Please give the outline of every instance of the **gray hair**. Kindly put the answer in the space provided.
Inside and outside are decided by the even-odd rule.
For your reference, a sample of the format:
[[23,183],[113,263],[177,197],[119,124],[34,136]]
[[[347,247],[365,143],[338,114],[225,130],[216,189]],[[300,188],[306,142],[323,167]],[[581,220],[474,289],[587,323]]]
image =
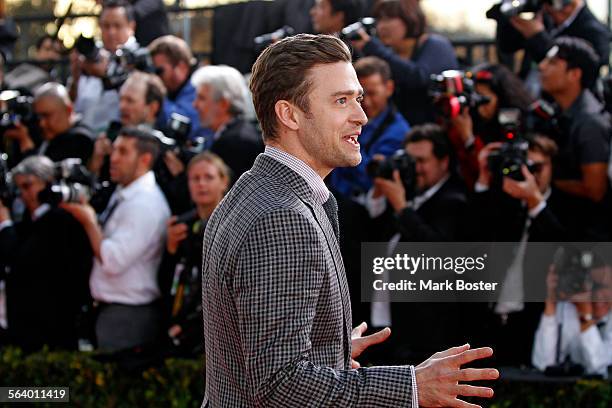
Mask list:
[[39,87],[34,94],[34,100],[36,101],[42,98],[48,97],[53,98],[57,100],[65,106],[72,106],[72,102],[70,98],[69,94],[67,90],[62,84],[55,82],[47,82]]
[[24,159],[11,170],[11,175],[13,178],[18,175],[31,175],[35,176],[46,183],[50,183],[54,181],[55,177],[55,167],[52,160],[45,156],[39,155],[31,156]]
[[234,68],[224,65],[209,65],[197,69],[192,76],[191,83],[197,89],[204,85],[208,85],[212,88],[213,94],[213,100],[218,101],[225,98],[230,104],[230,113],[234,115],[241,115],[245,113],[247,109],[248,97],[249,92],[244,78],[240,72]]

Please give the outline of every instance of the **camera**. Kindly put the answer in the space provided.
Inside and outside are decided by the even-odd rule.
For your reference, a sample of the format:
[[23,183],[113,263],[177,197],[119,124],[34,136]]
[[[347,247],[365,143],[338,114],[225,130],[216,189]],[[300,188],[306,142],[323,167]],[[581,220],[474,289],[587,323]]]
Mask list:
[[82,55],[87,61],[92,62],[98,62],[100,59],[100,54],[101,48],[96,42],[94,38],[84,36],[82,33],[75,41],[74,46],[78,53]]
[[55,177],[56,183],[52,184],[39,193],[38,199],[43,203],[47,203],[51,205],[57,205],[61,203],[80,203],[83,201],[89,201],[91,197],[97,188],[94,176],[81,163],[81,159],[75,158],[69,158],[55,164]]
[[140,47],[136,42],[131,45],[125,45],[121,47],[116,51],[115,56],[118,64],[109,64],[105,77],[103,79],[104,88],[108,90],[120,88],[127,79],[130,73],[134,70],[150,73],[156,73],[157,70],[153,63],[149,50],[145,47]]
[[371,17],[366,17],[354,23],[349,25],[341,30],[341,38],[348,41],[353,40],[360,40],[359,30],[362,29],[366,31],[370,36],[375,36],[375,30],[376,20]]
[[524,128],[526,132],[533,133],[538,133],[546,135],[556,140],[558,140],[563,134],[559,118],[560,112],[553,104],[541,99],[535,101],[529,106],[525,116]]
[[454,70],[448,70],[438,74],[431,75],[431,82],[429,90],[429,95],[435,106],[439,116],[445,119],[451,119],[457,117],[465,107],[472,109],[489,102],[491,98],[478,94],[474,89],[474,84],[471,73]]
[[522,173],[522,166],[527,164],[527,154],[529,146],[528,140],[521,136],[521,113],[519,109],[511,108],[500,109],[498,116],[498,120],[502,129],[502,133],[500,137],[502,144],[499,150],[491,152],[487,158],[489,170],[493,178],[492,185],[500,187],[504,176],[519,181],[525,180]]
[[175,140],[179,146],[187,146],[189,142],[189,134],[191,130],[191,121],[189,117],[188,117],[175,112],[171,114],[166,126],[166,134],[171,138]]
[[15,196],[15,190],[12,181],[11,173],[9,172],[8,161],[8,155],[5,153],[0,153],[0,203],[6,207],[10,209],[12,203]]
[[556,291],[559,298],[566,298],[575,294],[590,290],[593,285],[590,275],[590,270],[594,267],[595,254],[587,248],[576,248],[560,247],[555,253],[553,257],[553,262],[555,270],[558,276],[558,279]]
[[293,27],[286,25],[281,28],[273,32],[261,35],[254,38],[254,47],[257,53],[263,51],[267,47],[273,43],[295,34],[295,31]]
[[21,123],[27,125],[32,123],[35,118],[33,107],[33,96],[22,95],[19,91],[13,90],[6,90],[1,92],[0,93],[0,103],[2,104],[2,108],[0,111],[0,134],[6,130],[15,127],[15,123]]
[[501,2],[495,5],[490,9],[486,13],[487,18],[498,21],[502,18],[510,18],[525,13],[535,13],[541,10],[544,4],[550,4],[554,10],[560,10],[572,2],[569,0],[502,0]]
[[408,154],[405,150],[401,149],[396,151],[394,155],[388,157],[383,160],[371,160],[366,167],[366,172],[370,178],[382,178],[392,180],[394,171],[398,170],[403,184],[408,196],[413,196],[416,189],[416,163],[413,157]]
[[[157,71],[154,65],[149,50],[145,47],[141,47],[138,43],[134,42],[125,44],[116,51],[113,56],[114,61],[108,64],[107,71],[102,79],[105,90],[119,89],[133,70],[137,70],[149,73],[156,73]],[[75,42],[74,48],[89,62],[99,62],[102,50],[102,47],[92,38],[86,37],[81,34]]]

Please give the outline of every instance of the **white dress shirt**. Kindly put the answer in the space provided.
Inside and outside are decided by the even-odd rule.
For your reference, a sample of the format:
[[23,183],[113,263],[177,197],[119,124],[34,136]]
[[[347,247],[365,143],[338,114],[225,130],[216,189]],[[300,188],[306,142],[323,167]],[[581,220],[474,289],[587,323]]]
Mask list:
[[109,208],[116,199],[120,201],[103,227],[103,238],[100,249],[101,263],[96,257],[90,279],[90,287],[93,298],[98,301],[134,305],[148,304],[157,298],[160,294],[157,282],[157,273],[163,251],[167,220],[171,214],[166,199],[156,183],[154,173],[150,171],[123,188],[117,187],[109,203]]
[[558,364],[556,360],[556,351],[558,335],[558,324],[562,321],[562,334],[560,354],[560,363],[569,355],[571,361],[582,365],[585,369],[586,374],[597,374],[607,377],[607,367],[612,365],[612,309],[603,320],[604,325],[600,328],[594,324],[585,331],[581,333],[579,318],[575,305],[570,302],[558,302],[555,316],[542,315],[539,326],[536,332],[532,354],[532,362],[535,367],[543,371],[546,367]]

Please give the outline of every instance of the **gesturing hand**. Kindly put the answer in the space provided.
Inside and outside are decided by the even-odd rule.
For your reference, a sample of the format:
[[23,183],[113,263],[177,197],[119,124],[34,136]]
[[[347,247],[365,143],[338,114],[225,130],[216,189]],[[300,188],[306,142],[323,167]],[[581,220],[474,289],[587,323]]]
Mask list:
[[493,396],[492,388],[474,386],[458,383],[485,380],[493,380],[499,378],[499,372],[494,369],[480,369],[468,368],[462,369],[461,366],[476,360],[490,357],[493,353],[492,349],[487,347],[470,350],[470,346],[467,344],[463,346],[451,348],[445,351],[437,353],[419,365],[415,369],[418,391],[419,407],[426,407],[478,408],[480,407],[458,399],[459,396],[471,396],[489,398]]
[[363,333],[367,330],[367,324],[364,322],[352,330],[351,337],[352,344],[351,363],[351,368],[359,368],[360,364],[354,360],[360,356],[369,346],[383,342],[390,336],[391,332],[388,327],[368,336],[362,337]]

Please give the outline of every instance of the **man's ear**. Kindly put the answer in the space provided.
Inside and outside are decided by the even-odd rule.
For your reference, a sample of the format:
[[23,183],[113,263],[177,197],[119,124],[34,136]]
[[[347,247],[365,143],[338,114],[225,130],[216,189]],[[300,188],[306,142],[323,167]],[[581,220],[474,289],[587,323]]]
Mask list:
[[572,80],[576,82],[582,86],[581,84],[582,80],[582,70],[578,68],[570,68],[572,69],[568,69],[568,74]]
[[279,124],[288,128],[291,130],[296,131],[299,129],[299,119],[297,109],[293,104],[285,100],[280,100],[275,103],[274,108]]
[[390,79],[385,83],[386,94],[387,92],[387,98],[389,98],[393,95],[395,87],[395,83],[394,80]]
[[224,98],[220,98],[217,102],[222,112],[227,112],[229,113],[231,107],[231,103],[228,99]]

